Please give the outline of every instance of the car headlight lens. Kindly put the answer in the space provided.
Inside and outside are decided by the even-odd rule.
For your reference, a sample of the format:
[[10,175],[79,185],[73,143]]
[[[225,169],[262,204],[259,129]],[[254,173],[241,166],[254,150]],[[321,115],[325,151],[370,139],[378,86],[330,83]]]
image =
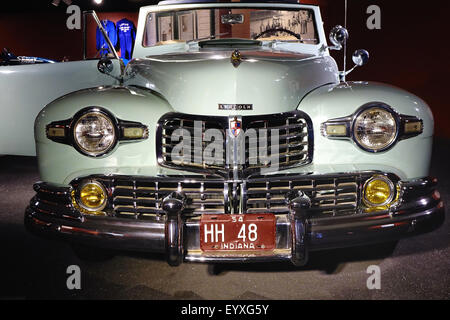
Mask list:
[[397,124],[396,117],[392,112],[380,107],[375,107],[362,111],[355,120],[353,129],[354,131],[354,138],[357,144],[364,149],[375,152],[385,150],[395,142],[397,135]]
[[379,176],[375,176],[366,182],[364,189],[364,200],[365,204],[371,207],[378,207],[388,205],[394,198],[395,189],[393,182],[386,177],[381,175]]
[[89,112],[80,117],[76,122],[73,128],[74,139],[76,144],[82,152],[92,156],[96,156],[104,154],[114,147],[116,140],[115,126],[110,118],[102,113],[95,111]]
[[104,209],[106,205],[107,200],[107,196],[106,191],[102,184],[98,182],[94,181],[89,181],[80,186],[78,193],[77,204],[83,209],[82,211],[86,213],[93,213],[98,212]]

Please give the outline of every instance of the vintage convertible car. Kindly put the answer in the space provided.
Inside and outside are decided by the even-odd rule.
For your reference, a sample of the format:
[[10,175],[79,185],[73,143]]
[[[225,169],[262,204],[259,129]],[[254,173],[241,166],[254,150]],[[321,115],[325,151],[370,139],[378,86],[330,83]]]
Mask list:
[[[346,29],[339,26],[332,30],[327,43],[319,7],[294,3],[255,2],[165,1],[157,5],[141,8],[133,58],[119,76],[114,59],[104,58],[98,64],[98,72],[114,80],[116,84],[75,91],[48,104],[39,114],[35,123],[35,137],[41,180],[33,186],[36,193],[25,213],[25,226],[39,234],[54,235],[88,247],[165,253],[169,265],[178,265],[184,261],[205,262],[246,262],[286,260],[300,266],[306,264],[311,251],[389,241],[437,228],[444,220],[444,206],[436,187],[437,179],[428,177],[433,133],[433,116],[426,103],[411,93],[383,84],[344,81],[350,71],[340,71],[329,50],[342,48],[348,37]],[[355,67],[364,65],[369,57],[366,51],[358,49],[353,56]]]

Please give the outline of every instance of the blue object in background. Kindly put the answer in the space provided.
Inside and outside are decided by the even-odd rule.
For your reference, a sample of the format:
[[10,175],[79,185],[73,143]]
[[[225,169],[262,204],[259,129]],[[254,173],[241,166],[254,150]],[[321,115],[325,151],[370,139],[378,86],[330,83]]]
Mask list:
[[133,22],[125,18],[116,23],[117,29],[120,46],[121,58],[126,59],[131,59],[132,51],[135,39],[136,34],[136,30]]
[[[107,20],[102,20],[101,22],[103,27],[105,28],[107,35],[111,41],[112,45],[115,47],[117,44],[117,31],[114,22]],[[96,44],[97,51],[99,51],[101,55],[106,54],[110,52],[110,50],[106,41],[99,27],[97,27],[96,34],[96,40],[97,46]]]

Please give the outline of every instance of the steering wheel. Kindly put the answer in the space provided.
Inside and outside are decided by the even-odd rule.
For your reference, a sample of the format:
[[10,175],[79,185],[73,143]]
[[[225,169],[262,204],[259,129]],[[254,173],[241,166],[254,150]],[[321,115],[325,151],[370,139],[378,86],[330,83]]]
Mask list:
[[283,28],[270,28],[272,29],[268,29],[253,37],[254,41],[255,40],[259,38],[268,33],[279,32],[284,32],[295,37],[299,40],[301,40],[301,36],[298,34],[290,30]]

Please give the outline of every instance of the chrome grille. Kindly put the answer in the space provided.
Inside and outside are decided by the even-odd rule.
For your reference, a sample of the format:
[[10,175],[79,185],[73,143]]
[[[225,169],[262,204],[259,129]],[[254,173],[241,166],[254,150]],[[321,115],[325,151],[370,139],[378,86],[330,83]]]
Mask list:
[[[187,199],[186,207],[183,214],[189,216],[197,216],[202,214],[261,213],[285,214],[289,212],[286,200],[286,196],[291,190],[302,190],[311,199],[312,205],[310,211],[312,218],[319,218],[358,214],[363,184],[375,173],[368,172],[350,174],[314,175],[283,174],[254,177],[240,181],[226,180],[221,178],[204,176],[175,176],[153,177],[131,176],[91,176],[74,180],[72,184],[75,190],[84,179],[93,179],[99,181],[106,187],[108,194],[108,205],[105,211],[108,215],[143,219],[156,216],[164,215],[162,208],[162,200],[172,192],[177,191],[184,192]],[[397,177],[392,177],[393,181],[398,181]]]
[[114,179],[112,183],[112,190],[113,210],[116,216],[144,218],[147,216],[152,216],[164,213],[161,207],[162,200],[169,194],[174,191],[181,191],[185,193],[188,200],[186,205],[185,214],[201,214],[214,213],[221,214],[227,212],[225,196],[224,195],[227,191],[227,185],[222,181],[208,181],[196,182],[187,180],[183,181],[169,180],[171,179],[148,180],[144,178],[138,179]]
[[[308,126],[306,120],[295,113],[290,113],[285,115],[279,115],[278,117],[258,119],[258,117],[250,117],[249,121],[246,125],[247,128],[256,129],[263,129],[267,130],[267,144],[268,156],[278,157],[279,167],[289,167],[307,163],[309,159],[309,155]],[[251,169],[267,167],[271,165],[260,161],[255,165],[254,156],[257,147],[249,145],[249,139],[246,140],[246,161],[247,167]],[[271,154],[271,131],[275,129],[278,133],[278,154]]]
[[[159,123],[160,135],[157,139],[161,141],[160,152],[160,162],[180,167],[190,167],[218,169],[223,169],[225,166],[225,148],[220,156],[223,160],[222,164],[209,165],[202,159],[195,159],[196,155],[202,155],[208,142],[203,139],[203,133],[195,134],[195,121],[198,121],[199,127],[203,132],[208,129],[218,129],[222,136],[222,139],[225,139],[225,133],[223,125],[214,119],[204,119],[197,117],[188,118],[178,114],[173,114],[175,115],[162,119]],[[180,153],[180,159],[172,159],[172,151],[174,147],[180,143],[185,143],[187,147],[181,151],[190,150],[190,154],[186,154]],[[182,134],[181,130],[186,130],[189,134],[191,141],[185,141],[182,136],[173,141],[173,134],[176,133]]]
[[[214,171],[220,174],[229,172],[237,166],[244,176],[249,174],[260,168],[271,166],[270,157],[277,157],[279,169],[303,165],[312,162],[312,124],[308,116],[299,110],[294,112],[257,116],[240,116],[241,128],[247,135],[242,134],[236,138],[230,133],[230,121],[235,117],[211,116],[200,116],[175,113],[168,113],[159,120],[157,134],[157,150],[158,160],[161,165],[173,168]],[[214,158],[221,160],[210,165],[202,156],[206,148],[211,142],[205,140],[202,132],[209,129],[217,130],[223,140],[222,150],[213,150],[221,155],[213,154]],[[245,156],[239,151],[238,164],[231,162],[236,160],[232,154],[233,144],[245,147]],[[277,130],[278,136],[278,150],[276,154],[271,154],[272,148],[271,141],[273,130]],[[178,157],[172,157],[172,152],[176,146],[186,146],[183,152],[176,152]],[[255,130],[258,143],[256,144],[249,133],[251,128]],[[267,151],[262,154],[260,150],[262,141],[267,143]],[[181,136],[182,130],[191,137],[190,141],[185,141]],[[267,139],[261,139],[261,134],[267,134]],[[174,138],[173,133],[179,134]],[[185,150],[188,154],[182,154]]]
[[250,213],[262,213],[266,212],[277,213],[287,213],[288,209],[286,205],[286,194],[292,190],[301,190],[310,197],[312,203],[311,212],[312,216],[316,217],[323,216],[334,216],[345,215],[355,213],[358,207],[361,182],[365,178],[359,175],[355,176],[344,175],[335,177],[325,176],[307,177],[295,177],[283,176],[260,179],[256,179],[246,182],[246,198],[244,202],[246,205],[245,212]]

